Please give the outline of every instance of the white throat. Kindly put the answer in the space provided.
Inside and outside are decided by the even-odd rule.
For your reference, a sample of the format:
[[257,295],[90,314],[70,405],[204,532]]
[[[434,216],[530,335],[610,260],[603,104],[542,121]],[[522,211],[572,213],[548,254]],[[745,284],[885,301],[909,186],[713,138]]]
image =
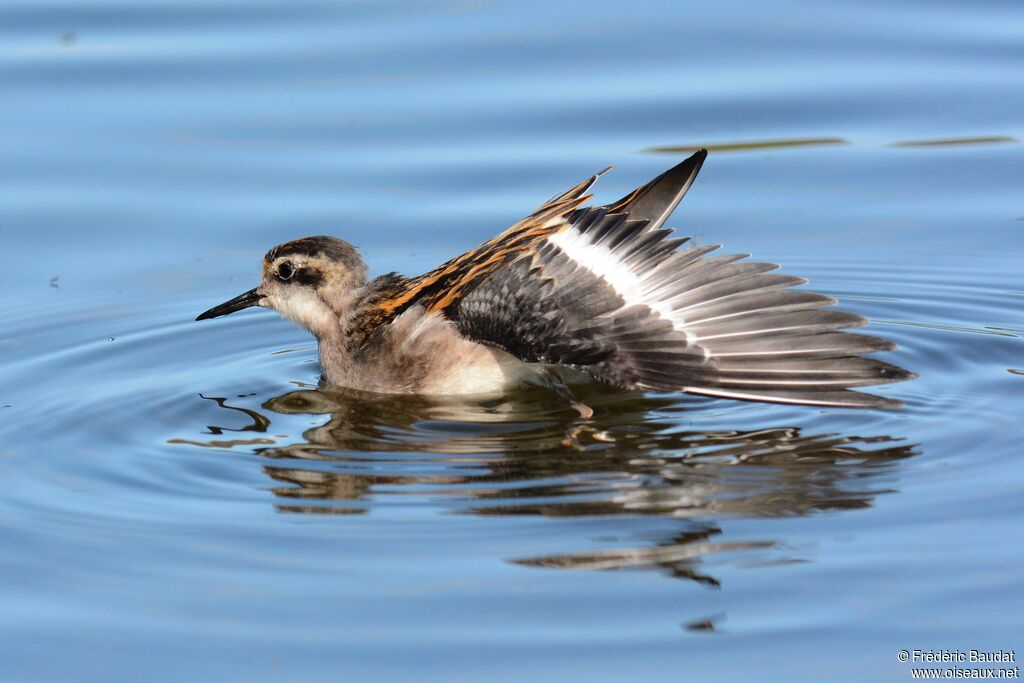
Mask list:
[[318,337],[327,336],[331,330],[338,326],[337,314],[311,289],[302,287],[284,289],[266,300],[269,306],[277,311],[284,317],[308,329]]

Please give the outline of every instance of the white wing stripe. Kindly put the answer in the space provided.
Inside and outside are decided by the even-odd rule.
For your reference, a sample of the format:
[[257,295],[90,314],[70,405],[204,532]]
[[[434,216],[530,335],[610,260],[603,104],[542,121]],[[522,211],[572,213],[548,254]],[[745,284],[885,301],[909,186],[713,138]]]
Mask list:
[[571,228],[550,236],[548,240],[578,265],[587,269],[610,285],[623,299],[627,305],[645,305],[661,317],[670,321],[678,331],[685,333],[682,317],[676,313],[670,303],[658,298],[652,292],[646,278],[637,274],[622,260],[621,256],[602,244],[595,244],[588,234],[584,234],[575,229]]

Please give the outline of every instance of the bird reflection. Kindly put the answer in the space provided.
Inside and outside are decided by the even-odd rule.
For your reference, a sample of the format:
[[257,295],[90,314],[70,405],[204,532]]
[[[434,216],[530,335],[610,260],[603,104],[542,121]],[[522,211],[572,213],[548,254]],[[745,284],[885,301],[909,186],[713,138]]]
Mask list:
[[[487,402],[439,403],[420,397],[377,397],[365,394],[298,390],[265,401],[260,410],[229,405],[224,398],[210,398],[221,408],[245,415],[249,423],[240,428],[209,426],[209,433],[218,437],[230,431],[243,439],[174,442],[215,447],[245,445],[274,462],[263,465],[282,513],[366,514],[386,496],[434,496],[453,512],[473,515],[624,518],[644,515],[660,518],[657,535],[638,538],[634,534],[607,539],[606,548],[509,559],[516,564],[539,567],[600,570],[651,567],[713,587],[719,581],[701,571],[702,558],[714,553],[757,554],[776,545],[770,540],[722,540],[720,521],[730,518],[803,516],[822,511],[870,507],[876,496],[888,492],[885,474],[900,460],[916,454],[915,447],[893,437],[806,434],[796,427],[779,426],[739,431],[686,429],[687,416],[714,404],[703,399],[665,398],[628,394],[593,385],[582,399],[596,410],[593,418],[581,421],[576,411],[541,389]],[[271,414],[328,416],[323,424],[307,429],[297,443],[284,444],[270,432]]]

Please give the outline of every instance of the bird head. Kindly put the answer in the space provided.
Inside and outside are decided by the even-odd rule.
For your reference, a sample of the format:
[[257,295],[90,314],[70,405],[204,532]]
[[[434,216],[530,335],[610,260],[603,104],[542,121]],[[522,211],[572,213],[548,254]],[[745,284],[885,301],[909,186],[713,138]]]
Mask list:
[[203,320],[222,316],[255,306],[273,309],[286,318],[307,328],[319,337],[325,335],[338,321],[340,303],[350,299],[350,294],[366,283],[367,269],[357,250],[350,244],[342,240],[325,236],[314,236],[291,241],[277,246],[268,251],[263,261],[263,276],[259,286],[202,313],[195,319]]

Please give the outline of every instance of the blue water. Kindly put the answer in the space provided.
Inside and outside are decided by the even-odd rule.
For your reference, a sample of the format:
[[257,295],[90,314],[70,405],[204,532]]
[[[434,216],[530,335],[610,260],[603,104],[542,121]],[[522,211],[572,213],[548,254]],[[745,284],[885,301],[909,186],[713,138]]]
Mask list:
[[[666,680],[909,680],[899,649],[1022,649],[1022,599],[1024,328],[1024,4],[989,2],[727,3],[249,2],[7,2],[0,5],[0,422],[0,681]],[[919,373],[921,379],[878,389],[907,403],[904,411],[841,411],[587,389],[596,417],[582,427],[560,399],[538,390],[484,403],[448,404],[321,394],[313,339],[265,310],[197,324],[195,314],[256,284],[264,250],[304,234],[335,234],[358,244],[375,272],[419,273],[501,231],[548,197],[611,163],[596,199],[612,201],[703,144],[713,151],[673,222],[685,234],[778,263],[873,321],[868,330],[901,345],[888,359]]]

